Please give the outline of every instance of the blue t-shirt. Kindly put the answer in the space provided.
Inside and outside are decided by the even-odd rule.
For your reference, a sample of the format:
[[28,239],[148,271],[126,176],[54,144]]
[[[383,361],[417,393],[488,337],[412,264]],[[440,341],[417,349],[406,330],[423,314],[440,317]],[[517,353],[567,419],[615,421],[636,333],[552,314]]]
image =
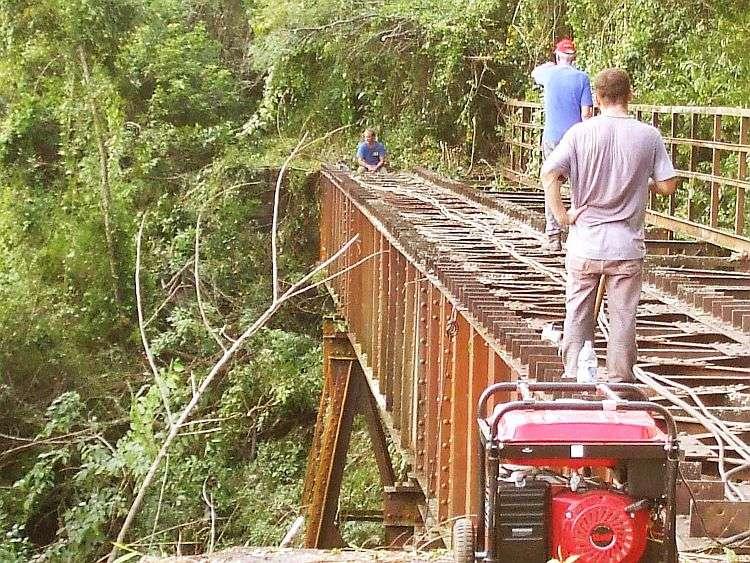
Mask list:
[[544,101],[545,121],[543,140],[552,143],[557,143],[571,126],[581,121],[581,106],[593,106],[590,82],[587,74],[569,65],[555,65],[550,63],[536,68],[532,74],[537,83],[544,87]]
[[361,158],[369,165],[375,165],[379,163],[382,155],[384,158],[386,154],[386,150],[383,144],[377,141],[376,141],[371,145],[364,141],[358,145],[357,152],[357,158]]

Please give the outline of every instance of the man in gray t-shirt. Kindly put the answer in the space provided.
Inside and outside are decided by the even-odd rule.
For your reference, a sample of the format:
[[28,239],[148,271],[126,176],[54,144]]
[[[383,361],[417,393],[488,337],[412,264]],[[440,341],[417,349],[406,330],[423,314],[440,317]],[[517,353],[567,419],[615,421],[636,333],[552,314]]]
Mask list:
[[[676,174],[658,129],[629,117],[628,105],[631,95],[629,75],[622,69],[606,69],[595,78],[595,91],[602,114],[577,125],[573,125],[543,165],[542,178],[547,203],[561,225],[570,225],[566,259],[567,281],[563,352],[567,376],[575,377],[578,355],[585,341],[593,341],[595,324],[595,301],[600,278],[604,276],[608,298],[609,336],[607,351],[607,373],[610,380],[634,381],[632,369],[636,359],[636,309],[640,297],[643,260],[645,255],[644,232],[645,211],[649,190],[662,195],[671,195],[676,189]],[[560,193],[560,175],[570,178],[571,209],[566,211]]]

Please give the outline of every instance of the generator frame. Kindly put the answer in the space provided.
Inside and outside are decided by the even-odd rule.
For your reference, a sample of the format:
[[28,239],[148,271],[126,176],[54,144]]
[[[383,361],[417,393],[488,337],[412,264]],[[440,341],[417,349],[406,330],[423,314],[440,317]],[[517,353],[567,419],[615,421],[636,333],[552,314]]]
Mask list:
[[[586,455],[583,459],[615,459],[619,460],[648,459],[662,461],[666,467],[665,494],[664,537],[661,552],[661,562],[666,563],[677,562],[675,492],[680,452],[676,425],[672,416],[664,406],[651,402],[637,385],[626,383],[536,383],[522,381],[513,383],[500,383],[489,386],[480,397],[477,408],[479,477],[478,481],[480,505],[477,516],[477,534],[472,546],[475,562],[499,563],[497,548],[497,529],[495,519],[495,501],[497,493],[500,462],[506,459],[520,460],[549,459],[570,460],[571,444],[562,442],[502,442],[496,439],[499,424],[504,414],[516,410],[636,411],[657,414],[664,419],[667,431],[665,442],[643,441],[607,443],[585,442]],[[580,399],[550,400],[538,400],[534,398],[534,392],[550,394],[598,393],[606,398],[599,400]],[[487,406],[493,394],[516,392],[522,399],[497,405],[493,421],[488,421]],[[637,400],[628,400],[617,393],[639,398]]]

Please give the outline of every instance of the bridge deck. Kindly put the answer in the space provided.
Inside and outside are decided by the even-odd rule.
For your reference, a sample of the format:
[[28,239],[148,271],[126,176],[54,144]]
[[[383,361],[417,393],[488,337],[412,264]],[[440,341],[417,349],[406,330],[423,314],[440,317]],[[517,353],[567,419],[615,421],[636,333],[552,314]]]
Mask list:
[[[542,327],[549,322],[561,324],[564,314],[564,255],[550,256],[540,250],[542,236],[538,229],[538,197],[488,194],[422,174],[385,174],[356,179],[346,173],[326,169],[321,176],[321,255],[327,258],[353,236],[358,236],[357,252],[347,254],[332,266],[330,273],[346,271],[329,284],[382,416],[397,445],[402,449],[426,498],[426,523],[439,523],[476,510],[478,499],[476,490],[474,409],[480,392],[490,383],[526,378],[548,381],[560,379],[563,367],[554,347],[540,339]],[[750,278],[743,272],[720,274],[699,267],[712,262],[728,271],[734,265],[720,256],[712,258],[668,257],[664,240],[651,245],[656,251],[638,310],[639,367],[654,383],[653,398],[672,405],[685,435],[686,459],[695,461],[687,478],[698,482],[703,474],[716,475],[750,461],[747,445],[750,434],[750,327],[745,325]],[[603,356],[605,341],[598,333],[596,349]],[[722,439],[714,435],[718,418],[722,425]],[[672,400],[659,396],[663,390],[672,390]],[[746,517],[732,526],[748,526]],[[717,531],[731,536],[733,527]],[[696,271],[679,270],[686,263]]]

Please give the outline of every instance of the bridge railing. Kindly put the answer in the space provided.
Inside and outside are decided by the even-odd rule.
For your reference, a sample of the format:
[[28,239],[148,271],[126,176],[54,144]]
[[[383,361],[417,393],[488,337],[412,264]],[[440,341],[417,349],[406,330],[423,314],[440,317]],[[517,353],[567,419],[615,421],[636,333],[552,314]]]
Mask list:
[[[629,107],[638,119],[652,124],[661,131],[678,174],[684,181],[676,194],[668,198],[651,198],[647,215],[650,224],[677,233],[699,239],[740,252],[750,252],[750,205],[746,201],[746,193],[750,186],[748,164],[750,149],[750,108],[664,106],[635,104]],[[539,170],[541,162],[541,135],[543,124],[543,108],[539,102],[511,100],[506,103],[506,124],[503,142],[505,151],[504,175],[513,181],[528,185],[538,185]]]

